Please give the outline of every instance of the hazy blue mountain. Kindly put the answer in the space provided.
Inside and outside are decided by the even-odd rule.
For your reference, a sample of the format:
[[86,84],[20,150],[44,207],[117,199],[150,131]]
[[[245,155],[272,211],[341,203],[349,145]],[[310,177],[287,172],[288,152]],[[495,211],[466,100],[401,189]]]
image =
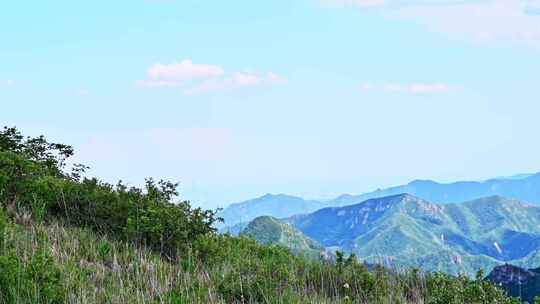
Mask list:
[[226,222],[218,227],[221,229],[227,228],[232,232],[236,233],[238,229],[231,227],[240,223],[247,223],[257,217],[266,215],[278,218],[285,218],[297,214],[309,213],[325,207],[334,207],[351,205],[359,203],[369,199],[407,193],[424,199],[434,203],[457,203],[495,195],[516,199],[533,204],[540,204],[540,173],[535,174],[523,174],[507,177],[501,177],[483,181],[467,181],[444,184],[428,180],[417,180],[405,185],[393,187],[359,195],[344,194],[332,200],[321,201],[313,200],[305,200],[301,198],[282,194],[276,195],[269,194],[255,199],[230,205],[219,214]]
[[484,181],[463,181],[445,184],[436,182],[429,180],[416,180],[404,185],[379,190],[359,195],[343,195],[333,200],[327,201],[326,204],[330,206],[343,206],[358,203],[368,199],[406,193],[437,203],[457,203],[477,199],[483,197],[496,195],[520,200],[526,202],[536,204],[540,204],[540,173],[535,174],[522,174],[509,177],[502,177],[491,179]]
[[309,214],[294,216],[285,220],[309,237],[328,247],[338,247],[347,252],[353,252],[362,259],[370,262],[389,263],[396,266],[418,266],[428,270],[439,270],[451,273],[465,272],[471,274],[479,268],[490,269],[505,262],[534,266],[539,258],[537,253],[540,248],[540,208],[524,204],[519,201],[495,196],[480,199],[464,203],[440,205],[408,194],[401,194],[392,196],[368,200],[358,204],[342,207],[325,208]]
[[272,245],[280,245],[289,248],[293,252],[297,254],[305,254],[312,257],[317,257],[326,249],[317,242],[306,236],[301,232],[292,226],[275,218],[267,216],[259,217],[250,222],[240,235],[249,237],[254,239],[261,244]]
[[492,179],[512,180],[518,180],[527,178],[532,176],[535,174],[515,174],[517,175],[507,176],[503,176],[494,178]]
[[247,223],[260,216],[270,216],[278,218],[282,218],[289,217],[295,214],[299,214],[312,212],[326,206],[322,203],[318,201],[305,200],[301,198],[282,194],[277,195],[267,194],[264,196],[243,202],[234,204],[231,205],[218,214],[224,221],[220,228],[233,226],[242,223]]

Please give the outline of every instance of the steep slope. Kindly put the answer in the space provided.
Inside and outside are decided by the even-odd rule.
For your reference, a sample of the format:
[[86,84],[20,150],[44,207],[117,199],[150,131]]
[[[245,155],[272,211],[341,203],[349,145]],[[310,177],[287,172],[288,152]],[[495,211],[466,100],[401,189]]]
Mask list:
[[295,253],[302,253],[311,256],[317,256],[325,249],[320,244],[306,236],[304,234],[293,227],[275,218],[267,216],[255,218],[240,234],[242,236],[246,236],[254,239],[261,244],[270,245],[280,245],[288,248]]
[[512,198],[531,203],[540,204],[540,173],[535,174],[523,174],[511,177],[496,178],[480,182],[474,181],[461,181],[447,184],[439,183],[429,180],[416,180],[404,185],[379,190],[359,195],[343,195],[333,200],[325,202],[330,206],[343,206],[358,203],[373,198],[382,197],[404,193],[408,193],[436,203],[457,203],[495,195]]
[[526,269],[511,265],[506,264],[494,268],[486,278],[489,281],[503,287],[510,296],[519,298],[530,303],[534,303],[534,297],[540,295],[540,269]]
[[247,201],[231,205],[218,214],[218,216],[223,218],[224,222],[220,228],[225,227],[230,227],[243,222],[249,222],[259,216],[270,216],[278,218],[282,218],[289,217],[295,214],[299,214],[312,212],[325,206],[321,202],[305,200],[301,198],[282,194],[277,195],[267,194],[264,196]]
[[310,214],[291,217],[287,221],[308,236],[320,242],[325,246],[336,246],[346,251],[355,253],[360,257],[370,262],[381,262],[407,266],[419,265],[428,270],[441,270],[452,273],[464,272],[471,273],[481,267],[490,269],[501,262],[525,260],[530,261],[537,260],[532,256],[540,247],[540,208],[526,205],[518,201],[495,196],[459,204],[438,205],[407,194],[401,194],[382,198],[373,199],[351,206],[322,209]]

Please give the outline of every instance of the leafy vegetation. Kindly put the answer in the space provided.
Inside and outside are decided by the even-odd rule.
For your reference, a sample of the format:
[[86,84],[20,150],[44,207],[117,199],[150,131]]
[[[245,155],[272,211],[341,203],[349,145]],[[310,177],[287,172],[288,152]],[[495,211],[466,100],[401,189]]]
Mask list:
[[213,211],[191,208],[189,202],[172,203],[172,198],[177,195],[177,184],[166,181],[157,182],[147,178],[145,189],[133,187],[129,188],[120,182],[115,186],[94,179],[80,178],[86,167],[82,165],[76,165],[70,174],[64,173],[66,159],[73,155],[73,148],[65,145],[46,142],[45,137],[25,138],[14,128],[6,128],[0,135],[0,201],[5,202],[6,208],[14,212],[30,212],[35,219],[42,220],[61,219],[71,225],[90,228],[98,233],[105,233],[117,239],[138,243],[153,249],[170,258],[186,248],[189,243],[199,235],[215,232],[213,225],[216,221]]
[[338,255],[335,261],[305,259],[280,246],[261,245],[248,238],[217,234],[213,227],[217,220],[213,211],[192,208],[188,202],[172,202],[176,195],[176,183],[148,180],[144,189],[128,188],[121,183],[114,186],[95,179],[83,178],[85,166],[79,165],[66,174],[66,160],[74,153],[71,147],[47,142],[43,137],[25,138],[15,129],[6,127],[0,136],[0,303],[371,303],[428,303],[432,304],[463,303],[507,304],[519,302],[504,295],[503,291],[480,278],[454,277],[438,273],[431,274],[413,270],[397,273],[381,267],[369,270],[355,259]]

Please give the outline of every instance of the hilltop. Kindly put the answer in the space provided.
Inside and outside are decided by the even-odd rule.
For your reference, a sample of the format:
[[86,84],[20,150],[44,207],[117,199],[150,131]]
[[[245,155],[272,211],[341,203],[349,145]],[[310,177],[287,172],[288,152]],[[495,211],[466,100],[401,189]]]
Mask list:
[[265,216],[254,219],[239,235],[252,238],[261,244],[272,245],[279,245],[288,248],[295,254],[304,254],[310,257],[318,258],[323,251],[325,251],[324,247],[315,241],[308,237],[298,230],[290,225],[272,217]]

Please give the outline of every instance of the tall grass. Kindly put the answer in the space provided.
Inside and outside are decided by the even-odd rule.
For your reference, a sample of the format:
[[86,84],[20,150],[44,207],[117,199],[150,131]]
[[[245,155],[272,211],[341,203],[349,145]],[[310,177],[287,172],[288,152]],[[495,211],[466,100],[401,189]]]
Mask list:
[[39,271],[62,274],[52,295],[40,295],[37,289],[29,293],[28,285],[11,286],[12,298],[0,298],[2,303],[222,303],[375,303],[388,304],[403,303],[412,304],[435,303],[518,303],[504,297],[502,292],[482,280],[470,280],[466,277],[454,278],[441,274],[425,274],[415,269],[397,274],[381,268],[368,271],[365,266],[351,261],[333,262],[315,261],[292,255],[284,248],[257,245],[251,240],[218,236],[204,237],[195,242],[193,247],[176,260],[164,259],[153,251],[97,234],[91,230],[68,226],[57,221],[47,224],[34,222],[29,214],[18,214],[4,225],[2,257],[10,252],[19,259],[23,265],[16,276],[26,277],[36,255],[46,255],[52,261]]

